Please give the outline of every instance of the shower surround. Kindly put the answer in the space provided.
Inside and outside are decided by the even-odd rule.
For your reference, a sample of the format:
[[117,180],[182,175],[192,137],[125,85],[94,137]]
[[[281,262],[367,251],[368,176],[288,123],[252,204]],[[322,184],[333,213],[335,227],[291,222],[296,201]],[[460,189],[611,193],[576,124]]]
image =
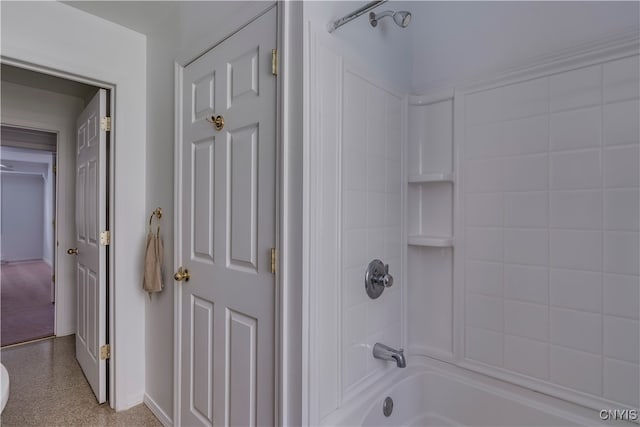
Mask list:
[[[371,29],[366,22],[353,22],[328,35],[325,23],[349,12],[349,4],[322,7],[315,3],[304,11],[308,20],[305,32],[306,159],[306,238],[309,245],[305,254],[303,422],[312,425],[418,425],[422,422],[498,425],[600,424],[599,409],[630,410],[640,408],[639,313],[640,134],[639,125],[640,40],[638,28],[536,60],[533,64],[434,91],[416,92],[405,76],[417,47],[408,43],[406,34],[425,16],[407,3],[393,7],[411,9],[413,25],[405,31],[392,24]],[[367,263],[377,257],[389,264],[396,283],[375,300],[366,298],[363,279]],[[371,350],[376,341],[406,350],[408,369],[374,359]],[[381,411],[386,397],[393,399],[396,417],[385,418]],[[462,411],[480,402],[485,404],[473,411]],[[448,392],[459,399],[440,399]]]

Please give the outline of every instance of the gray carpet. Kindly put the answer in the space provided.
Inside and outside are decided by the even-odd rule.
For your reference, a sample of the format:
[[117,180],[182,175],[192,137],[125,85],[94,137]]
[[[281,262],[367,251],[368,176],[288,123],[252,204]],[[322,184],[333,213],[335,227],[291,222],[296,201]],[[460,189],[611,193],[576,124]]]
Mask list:
[[13,262],[0,265],[0,345],[3,346],[45,337],[52,336],[54,332],[54,305],[51,301],[51,281],[53,272],[51,267],[43,261],[35,261],[31,262]]

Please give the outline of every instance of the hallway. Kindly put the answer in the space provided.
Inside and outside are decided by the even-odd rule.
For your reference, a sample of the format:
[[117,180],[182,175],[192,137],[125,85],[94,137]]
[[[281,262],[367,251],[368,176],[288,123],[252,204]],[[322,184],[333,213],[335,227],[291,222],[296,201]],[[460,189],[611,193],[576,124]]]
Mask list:
[[97,404],[94,396],[75,358],[75,335],[50,339],[1,350],[1,360],[8,370],[10,378],[10,393],[8,402],[0,419],[2,426],[38,426],[49,425],[72,426],[162,426],[146,406],[140,405],[129,410],[116,413],[106,404],[101,405]]

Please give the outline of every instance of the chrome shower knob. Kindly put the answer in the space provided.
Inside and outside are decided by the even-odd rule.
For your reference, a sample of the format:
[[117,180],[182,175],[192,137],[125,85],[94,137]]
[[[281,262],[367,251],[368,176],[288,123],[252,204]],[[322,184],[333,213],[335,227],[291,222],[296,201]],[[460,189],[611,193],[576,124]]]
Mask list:
[[367,294],[370,298],[375,299],[381,295],[385,288],[393,286],[393,277],[388,273],[389,269],[388,263],[386,265],[380,260],[376,259],[371,261],[365,274],[365,287]]

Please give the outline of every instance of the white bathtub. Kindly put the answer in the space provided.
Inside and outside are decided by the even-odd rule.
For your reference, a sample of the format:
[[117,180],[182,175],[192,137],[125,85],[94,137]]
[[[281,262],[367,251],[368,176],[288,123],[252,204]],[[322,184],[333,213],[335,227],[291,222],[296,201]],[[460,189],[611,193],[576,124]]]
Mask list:
[[[349,403],[323,420],[322,424],[334,426],[513,426],[580,426],[603,425],[598,412],[513,385],[440,362],[429,363],[400,370],[388,375]],[[383,402],[387,396],[393,398],[394,406],[392,414],[387,418],[383,413]]]

